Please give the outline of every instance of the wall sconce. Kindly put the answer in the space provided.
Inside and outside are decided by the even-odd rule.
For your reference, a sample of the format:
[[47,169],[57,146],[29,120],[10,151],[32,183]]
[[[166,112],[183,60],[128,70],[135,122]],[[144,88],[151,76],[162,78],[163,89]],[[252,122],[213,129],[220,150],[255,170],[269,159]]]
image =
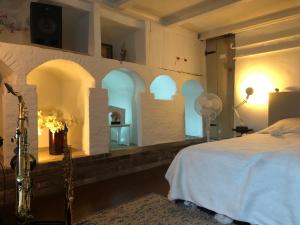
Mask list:
[[246,103],[247,103],[248,100],[251,95],[253,95],[254,91],[255,90],[251,87],[248,87],[245,91],[247,95],[246,98],[247,99],[245,99],[237,105],[233,107],[235,111],[240,107]]
[[245,91],[247,95],[245,99],[241,102],[235,106],[234,105],[233,110],[238,119],[239,123],[239,126],[236,126],[235,130],[234,128],[233,130],[239,133],[242,135],[252,130],[248,128],[248,127],[244,125],[243,121],[240,116],[238,112],[238,108],[239,108],[246,103],[251,95],[253,95],[254,91],[255,90],[251,87],[247,87]]

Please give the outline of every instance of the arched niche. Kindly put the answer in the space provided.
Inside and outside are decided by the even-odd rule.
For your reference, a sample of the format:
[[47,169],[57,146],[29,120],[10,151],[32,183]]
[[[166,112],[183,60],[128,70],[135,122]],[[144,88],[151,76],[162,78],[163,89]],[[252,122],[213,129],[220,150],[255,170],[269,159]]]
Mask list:
[[172,100],[177,91],[176,83],[170,76],[166,75],[159,75],[153,80],[150,86],[150,91],[153,95],[155,100]]
[[[89,155],[89,106],[89,89],[95,87],[95,80],[83,67],[73,61],[58,59],[49,61],[33,69],[27,76],[27,84],[36,86],[38,102],[38,109],[56,109],[61,111],[67,118],[73,117],[78,121],[69,128],[68,137],[68,144],[72,146],[72,149],[83,151],[85,155]],[[38,145],[39,149],[49,147],[49,132],[47,128],[44,128],[40,133],[38,139]]]
[[189,80],[184,83],[182,89],[182,95],[184,96],[185,100],[185,133],[187,138],[202,137],[203,133],[202,116],[199,115],[195,110],[195,100],[196,100],[198,96],[200,96],[203,91],[203,88],[200,83],[194,80]]
[[[138,74],[133,71],[126,69],[120,68],[122,69],[115,69],[106,74],[101,83],[103,89],[107,89],[109,112],[108,119],[109,123],[111,120],[110,116],[112,111],[118,111],[122,115],[123,113],[123,118],[121,118],[121,125],[126,124],[131,126],[128,128],[123,127],[116,131],[113,128],[111,134],[111,140],[116,140],[116,132],[120,132],[119,135],[121,135],[119,139],[120,143],[116,147],[123,144],[137,145],[141,145],[141,123],[140,100],[140,93],[145,91],[145,85],[143,80]],[[130,134],[129,141],[128,138],[128,129]]]

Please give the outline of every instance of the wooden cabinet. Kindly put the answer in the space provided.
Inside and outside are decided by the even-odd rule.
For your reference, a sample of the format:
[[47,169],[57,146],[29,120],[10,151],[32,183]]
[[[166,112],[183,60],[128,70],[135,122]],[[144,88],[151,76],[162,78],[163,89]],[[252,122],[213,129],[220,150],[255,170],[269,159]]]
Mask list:
[[202,74],[201,61],[204,57],[202,48],[202,44],[197,38],[197,34],[192,32],[181,29],[173,28],[166,28],[154,23],[151,23],[149,35],[149,65],[156,66],[162,68],[183,72],[197,74]]

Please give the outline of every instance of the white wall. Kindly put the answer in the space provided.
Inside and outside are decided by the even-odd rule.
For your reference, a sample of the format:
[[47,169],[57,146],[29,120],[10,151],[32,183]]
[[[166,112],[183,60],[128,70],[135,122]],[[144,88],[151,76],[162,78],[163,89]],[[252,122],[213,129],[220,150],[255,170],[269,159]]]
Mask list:
[[[55,107],[56,108],[61,109],[62,105],[62,84],[59,79],[55,76],[47,76],[47,71],[40,71],[40,74],[43,74],[43,76],[36,75],[34,80],[30,80],[28,84],[37,85],[38,104],[38,108],[41,109],[53,108],[54,105]],[[42,132],[41,137],[40,135],[38,141],[39,143],[39,147],[45,147],[49,146],[49,136],[48,129],[45,128]]]
[[247,126],[256,130],[262,129],[267,126],[268,117],[267,113],[268,107],[268,93],[278,87],[282,91],[289,87],[294,87],[300,90],[300,78],[299,74],[300,68],[300,41],[299,37],[300,33],[300,18],[295,20],[282,22],[253,30],[243,32],[236,35],[236,46],[242,46],[249,45],[245,48],[237,48],[237,54],[235,74],[235,104],[239,103],[245,96],[244,92],[246,87],[251,86],[254,88],[254,94],[250,97],[249,102],[239,109],[241,116]]
[[3,113],[2,98],[2,91],[3,91],[1,87],[0,89],[0,114],[1,112],[0,121],[0,136],[4,135],[3,134]]
[[[3,95],[3,90],[1,86],[0,91],[0,136],[3,137],[3,118],[4,120],[3,105],[2,101]],[[1,145],[0,150],[0,163],[3,163],[3,148]],[[0,80],[2,80],[2,77],[0,73]]]
[[[88,53],[89,15],[89,11],[84,10],[62,4],[59,0],[58,1],[54,0],[42,0],[38,2],[57,5],[62,7],[62,48],[66,50],[76,51],[84,53]],[[4,3],[7,1],[0,1],[0,11],[8,14],[12,19],[12,21],[16,21],[17,27],[22,29],[20,31],[16,31],[12,33],[6,29],[1,33],[0,37],[0,41],[12,43],[25,44],[31,45],[30,34],[30,2],[37,2],[34,0],[29,1],[15,1],[15,4],[10,4]]]
[[158,66],[156,67],[162,68],[190,73],[200,75],[205,75],[205,64],[203,52],[204,50],[204,44],[198,40],[197,33],[189,31],[179,27],[165,27],[154,22],[149,22],[149,25],[147,27],[148,49],[147,54],[147,58],[149,65]]
[[62,48],[67,50],[76,51],[84,53],[88,53],[88,45],[89,23],[89,12],[68,7],[64,6],[62,9]]
[[[38,110],[55,109],[62,111],[65,119],[70,119],[72,115],[78,122],[69,127],[69,143],[73,148],[83,150],[88,154],[89,152],[89,115],[88,111],[89,107],[89,87],[94,85],[90,78],[90,75],[79,66],[69,61],[55,60],[42,65],[30,72],[27,78],[27,83],[36,86],[38,99]],[[39,136],[38,145],[40,147],[45,147],[49,146],[49,142],[48,135],[49,131],[46,127],[42,132],[42,136]]]
[[[6,102],[6,97],[8,94],[4,84],[5,83],[15,84],[16,82],[16,76],[13,72],[9,67],[9,66],[5,64],[1,59],[0,61],[0,136],[5,139],[4,140],[4,144],[0,149],[0,162],[3,163],[4,159],[4,152],[5,147],[3,147],[8,141],[9,143],[10,138],[5,137],[6,131],[7,123],[6,108],[5,104]],[[16,104],[16,108],[17,110],[17,106]]]
[[[15,1],[0,1],[0,12],[5,14],[8,15],[9,22],[13,21],[14,22],[15,22],[17,28],[21,28],[21,31],[16,31],[12,33],[7,29],[3,29],[3,31],[0,36],[0,41],[8,42],[12,43],[29,44],[30,42],[30,31],[28,30],[24,30],[29,28],[29,15],[30,11],[29,10],[30,6],[28,1],[23,1],[17,0]],[[2,30],[2,28],[4,27],[0,26]]]
[[[142,134],[139,141],[140,145],[145,145],[175,141],[184,140],[184,101],[183,96],[177,96],[171,101],[156,101],[150,93],[150,85],[153,79],[160,74],[166,74],[166,71],[153,67],[123,62],[121,65],[118,61],[89,56],[70,53],[52,49],[45,49],[29,46],[0,43],[0,59],[5,59],[4,62],[8,60],[3,56],[10,53],[11,57],[8,59],[16,62],[11,69],[18,75],[15,88],[21,92],[27,94],[25,100],[28,104],[30,119],[30,141],[32,149],[37,149],[37,100],[41,97],[35,95],[35,89],[26,85],[26,81],[28,73],[38,66],[55,58],[69,60],[80,65],[92,75],[96,82],[96,88],[91,90],[92,94],[89,98],[89,116],[91,120],[89,124],[91,134],[89,138],[90,154],[98,154],[108,152],[108,135],[109,133],[107,117],[108,113],[107,94],[104,90],[101,90],[101,81],[108,72],[114,69],[126,68],[139,74],[145,83],[145,93],[147,97],[141,94],[141,111],[137,113],[137,118],[143,122],[136,129]],[[17,117],[16,110],[16,103],[14,98],[7,96],[4,103],[8,110],[5,115],[7,123],[4,135],[6,139],[14,135],[15,121]],[[200,77],[174,72],[169,72],[168,75],[176,82],[178,90],[181,90],[183,83],[188,80],[197,80],[204,85],[204,79]],[[11,156],[10,151],[14,146],[9,142],[5,149],[7,163]],[[72,88],[68,88],[68,92],[76,94],[80,90]],[[82,73],[72,72],[63,75],[71,74],[76,77]],[[71,100],[75,108],[78,100]],[[58,68],[64,69],[63,65]],[[61,91],[57,89],[57,94]],[[52,104],[61,104],[55,102]],[[160,130],[164,131],[161,134]],[[45,74],[40,73],[41,76]]]
[[143,145],[150,145],[185,140],[184,117],[184,97],[179,95],[174,96],[173,100],[154,100],[151,93],[146,93],[141,96],[142,104],[141,112],[142,114],[142,127]]
[[[33,154],[37,156],[38,143],[37,128],[37,119],[38,99],[42,96],[38,96],[34,86],[29,86],[26,82],[27,76],[32,70],[46,62],[56,59],[61,59],[73,62],[82,67],[90,74],[95,81],[96,86],[89,89],[85,89],[83,102],[88,105],[79,113],[83,113],[84,117],[88,117],[91,120],[82,126],[88,131],[88,136],[83,135],[85,139],[89,139],[89,154],[99,154],[109,152],[109,143],[108,138],[109,130],[107,117],[108,113],[107,92],[101,88],[101,82],[105,75],[112,70],[116,69],[125,68],[140,75],[145,85],[144,92],[146,93],[135,96],[136,102],[140,102],[141,107],[137,109],[136,120],[141,121],[135,128],[140,135],[137,141],[139,145],[145,145],[175,141],[184,140],[184,98],[178,92],[176,97],[171,101],[155,101],[150,93],[150,85],[156,76],[161,74],[165,74],[171,77],[176,83],[177,90],[181,90],[183,84],[188,80],[197,80],[205,87],[205,76],[196,76],[182,72],[177,72],[177,67],[169,67],[175,71],[160,69],[160,62],[156,63],[148,59],[151,54],[155,53],[155,43],[149,44],[149,30],[137,34],[140,40],[145,40],[144,48],[138,53],[145,51],[146,57],[145,61],[147,65],[125,62],[121,62],[102,58],[99,53],[99,49],[96,48],[101,42],[99,35],[101,30],[99,24],[100,18],[98,8],[94,6],[93,11],[93,15],[91,24],[95,25],[90,33],[94,35],[88,39],[93,41],[88,46],[94,46],[95,55],[91,56],[53,49],[22,45],[11,44],[0,42],[0,59],[6,64],[11,66],[11,68],[17,76],[14,85],[14,87],[25,95],[25,100],[28,104],[30,121],[29,138]],[[6,96],[3,101],[3,105],[6,111],[4,115],[6,123],[3,127],[5,139],[10,138],[15,133],[15,121],[17,117],[16,107],[16,99],[11,96]],[[176,33],[184,32],[183,38],[174,43],[178,46],[190,41],[190,34],[195,41],[198,34],[176,29]],[[196,63],[197,67],[201,67],[201,71],[206,71],[201,66],[204,62],[203,43],[199,41],[197,48],[199,47],[199,57]],[[7,166],[12,154],[10,150],[14,148],[14,144],[8,143],[4,146],[5,158],[4,160]],[[73,92],[75,98],[82,98],[77,96],[77,92],[82,92],[81,89],[72,88],[71,85],[64,85],[60,88],[68,90],[67,96]],[[64,97],[53,104],[71,104],[73,100],[69,103],[63,102]],[[77,100],[74,100],[74,104],[72,109],[77,111]],[[71,74],[75,77],[81,74],[75,71]],[[164,51],[160,51],[161,56],[165,58]],[[136,43],[136,49],[143,41]],[[64,65],[59,65],[60,69],[64,69]],[[141,38],[139,37],[145,35],[145,39]],[[64,76],[70,74],[65,72]],[[61,96],[66,96],[63,92]],[[56,92],[60,93],[61,89]],[[162,134],[159,129],[163,130]]]

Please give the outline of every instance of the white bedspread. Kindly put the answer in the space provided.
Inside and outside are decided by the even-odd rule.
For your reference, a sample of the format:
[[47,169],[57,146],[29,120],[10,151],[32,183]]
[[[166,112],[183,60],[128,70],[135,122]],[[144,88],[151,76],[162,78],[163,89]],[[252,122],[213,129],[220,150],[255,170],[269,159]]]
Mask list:
[[169,200],[179,199],[186,200],[237,220],[245,221],[253,224],[266,225],[300,225],[300,135],[293,134],[289,134],[279,137],[274,137],[267,134],[253,134],[247,136],[219,141],[190,146],[180,151],[175,158],[166,173],[166,177],[170,185]]

